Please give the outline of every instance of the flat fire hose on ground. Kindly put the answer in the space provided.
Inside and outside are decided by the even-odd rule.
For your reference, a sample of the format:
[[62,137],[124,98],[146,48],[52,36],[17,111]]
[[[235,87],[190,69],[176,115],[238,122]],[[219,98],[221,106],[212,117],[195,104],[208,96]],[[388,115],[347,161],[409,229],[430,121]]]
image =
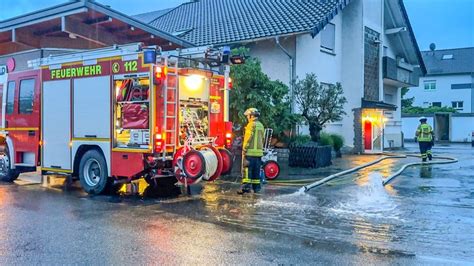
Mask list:
[[[368,163],[346,170],[326,177],[313,183],[304,186],[299,189],[299,192],[302,193],[306,192],[314,188],[322,185],[336,178],[355,172],[367,167],[378,163],[384,160],[389,159],[401,158],[414,157],[421,157],[418,155],[387,155],[381,157],[378,159]],[[458,161],[456,158],[436,156],[434,156],[433,159],[445,159],[443,160],[437,160],[425,162],[415,162],[406,164],[402,166],[399,170],[382,181],[382,185],[384,186],[390,182],[396,177],[400,175],[405,169],[411,166],[420,165],[441,164],[454,163]]]
[[[406,164],[401,167],[398,171],[384,179],[382,182],[383,186],[384,186],[390,182],[396,177],[400,175],[406,168],[417,165],[423,165],[442,164],[446,164],[459,162],[456,158],[439,156],[433,156],[433,159],[443,159],[441,160],[436,160],[424,162],[415,162]],[[407,157],[421,157],[418,155],[407,155]]]

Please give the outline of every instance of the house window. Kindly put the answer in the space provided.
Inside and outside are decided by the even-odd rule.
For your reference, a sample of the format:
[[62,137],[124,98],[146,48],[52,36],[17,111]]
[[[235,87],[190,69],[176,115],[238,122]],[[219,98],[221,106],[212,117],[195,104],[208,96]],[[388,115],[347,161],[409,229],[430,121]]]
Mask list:
[[441,102],[432,102],[432,107],[441,107],[441,105],[442,107]]
[[463,108],[463,101],[453,101],[452,104],[452,108],[456,109],[457,110],[462,110]]
[[14,105],[15,89],[15,83],[14,81],[10,81],[8,84],[7,90],[6,109],[6,114],[12,114],[14,109]]
[[31,114],[33,110],[34,87],[34,83],[35,83],[34,79],[26,79],[28,80],[23,80],[20,82],[19,99],[19,105],[18,109],[20,114]]
[[330,23],[329,22],[321,32],[321,47],[325,49],[329,50],[332,52],[334,52],[335,48],[335,24]]
[[436,88],[436,81],[424,81],[424,89],[428,91],[435,90]]
[[327,90],[330,89],[333,85],[334,87],[334,84],[322,82],[320,82],[321,89]]

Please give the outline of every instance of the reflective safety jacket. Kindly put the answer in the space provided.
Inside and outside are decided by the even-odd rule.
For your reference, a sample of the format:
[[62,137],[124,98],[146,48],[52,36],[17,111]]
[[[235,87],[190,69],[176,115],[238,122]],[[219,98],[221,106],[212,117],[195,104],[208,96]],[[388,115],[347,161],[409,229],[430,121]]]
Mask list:
[[418,142],[431,142],[433,137],[432,135],[433,133],[432,127],[428,124],[424,123],[425,124],[420,124],[417,129],[416,134]]
[[245,131],[243,143],[243,149],[246,156],[263,157],[264,128],[263,124],[254,118],[253,117],[249,122],[245,128]]

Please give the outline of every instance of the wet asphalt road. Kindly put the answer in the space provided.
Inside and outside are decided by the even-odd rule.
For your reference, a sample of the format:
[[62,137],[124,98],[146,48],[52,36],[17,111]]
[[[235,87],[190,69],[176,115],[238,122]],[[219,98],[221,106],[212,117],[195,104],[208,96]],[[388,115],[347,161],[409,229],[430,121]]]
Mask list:
[[[386,187],[381,186],[381,179],[399,168],[402,164],[416,159],[388,160],[357,173],[333,181],[306,194],[297,194],[298,186],[286,186],[266,185],[262,194],[239,196],[234,193],[239,186],[230,180],[207,184],[200,194],[167,199],[145,198],[130,196],[88,196],[78,189],[44,188],[40,185],[21,180],[14,184],[0,183],[0,264],[192,264],[426,264],[468,264],[474,261],[474,149],[466,145],[438,146],[434,148],[434,153],[457,157],[460,163],[410,168]],[[413,145],[408,152],[415,152]]]

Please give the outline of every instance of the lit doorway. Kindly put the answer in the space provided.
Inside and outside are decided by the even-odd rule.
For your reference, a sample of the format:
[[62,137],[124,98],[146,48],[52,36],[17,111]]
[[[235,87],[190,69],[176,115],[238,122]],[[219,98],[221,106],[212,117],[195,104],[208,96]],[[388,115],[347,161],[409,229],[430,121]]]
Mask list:
[[383,150],[383,129],[384,127],[383,112],[378,110],[364,109],[362,113],[363,136],[363,140],[364,148],[365,153],[381,153]]

